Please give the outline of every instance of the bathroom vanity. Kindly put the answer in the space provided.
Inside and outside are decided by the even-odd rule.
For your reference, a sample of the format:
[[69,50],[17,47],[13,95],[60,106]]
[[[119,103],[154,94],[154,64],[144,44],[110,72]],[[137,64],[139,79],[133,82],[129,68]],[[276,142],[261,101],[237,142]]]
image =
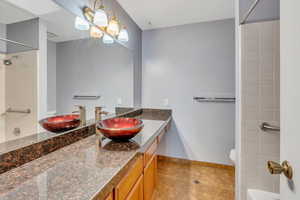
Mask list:
[[[95,134],[94,123],[89,127],[91,135],[80,139],[72,144],[63,147],[51,153],[43,155],[37,159],[0,174],[0,182],[5,183],[0,185],[0,199],[6,200],[10,199],[19,200],[17,199],[28,200],[41,199],[55,200],[59,199],[66,200],[76,199],[81,200],[88,200],[92,199],[99,200],[142,200],[140,199],[150,200],[154,192],[156,184],[157,164],[157,157],[156,152],[162,137],[169,130],[171,121],[171,110],[137,109],[117,117],[135,117],[143,120],[144,124],[144,129],[132,139],[126,142],[115,142],[109,139],[105,139],[100,143],[99,135]],[[23,149],[27,154],[33,144],[18,150],[20,156]],[[72,131],[80,134],[80,130],[84,131],[84,126],[83,128]],[[0,162],[0,165],[9,165],[9,163]],[[44,144],[40,144],[41,149]],[[4,157],[0,157],[2,162]],[[17,154],[12,153],[11,156]]]

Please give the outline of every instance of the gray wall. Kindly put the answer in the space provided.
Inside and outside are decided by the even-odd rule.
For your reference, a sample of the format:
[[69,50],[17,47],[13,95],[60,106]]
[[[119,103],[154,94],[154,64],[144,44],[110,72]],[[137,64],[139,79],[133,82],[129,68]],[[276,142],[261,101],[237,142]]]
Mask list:
[[[6,38],[6,25],[1,23],[0,24],[0,37],[2,38]],[[1,41],[0,42],[0,53],[6,53],[6,43]]]
[[[7,25],[7,39],[23,43],[33,47],[33,49],[38,49],[39,47],[39,19],[34,19],[15,23]],[[11,43],[7,43],[7,53],[12,53],[24,51],[31,50],[31,48],[28,48],[10,44]]]
[[[97,40],[89,39],[85,39],[83,40],[79,40],[57,43],[57,70],[56,74],[57,82],[57,111],[59,114],[64,113],[68,113],[75,110],[75,105],[85,105],[87,109],[87,118],[94,118],[94,106],[106,106],[105,110],[111,112],[115,112],[115,107],[119,104],[118,100],[121,99],[121,106],[133,106],[133,58],[131,52],[126,48],[118,44],[107,46]],[[97,100],[73,100],[73,95],[99,95],[102,97]],[[48,79],[51,78],[48,74]]]
[[56,58],[57,51],[56,50],[56,43],[49,41],[47,43],[47,111],[56,111],[56,68],[57,59]]
[[[235,94],[235,24],[233,19],[218,21],[201,23],[147,31],[143,31],[143,107],[169,107],[173,109],[173,124],[171,130],[163,140],[159,153],[164,155],[202,161],[226,164],[230,164],[228,156],[230,151],[234,146],[234,125],[235,107],[233,103],[200,103],[192,101],[194,96],[224,96],[233,97]],[[167,98],[169,102],[169,106],[164,106]]]
[[[107,10],[111,12],[113,11],[124,25],[127,27],[129,34],[130,39],[128,43],[125,44],[125,46],[132,50],[132,54],[134,58],[134,102],[135,106],[141,106],[141,97],[142,89],[141,91],[142,81],[141,79],[142,75],[142,31],[119,4],[116,0],[104,1]],[[89,0],[53,0],[57,3],[66,9],[77,15],[82,16],[82,8],[85,6],[90,5]]]
[[[261,0],[251,15],[248,19],[247,22],[254,22],[272,20],[281,18],[280,17],[280,0]],[[254,0],[239,0],[239,11],[240,19],[242,19],[245,14],[249,9],[252,4],[253,4]]]

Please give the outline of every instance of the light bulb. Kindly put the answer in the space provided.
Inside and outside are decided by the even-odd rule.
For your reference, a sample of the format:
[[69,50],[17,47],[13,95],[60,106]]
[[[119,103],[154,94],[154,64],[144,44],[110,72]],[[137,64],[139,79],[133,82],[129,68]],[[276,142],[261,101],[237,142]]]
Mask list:
[[129,37],[127,29],[124,27],[120,30],[118,37],[118,40],[122,42],[128,42],[129,41]]
[[98,39],[102,37],[103,36],[103,32],[96,27],[94,26],[92,26],[90,30],[90,36],[93,38],[98,38]]
[[100,8],[95,11],[94,19],[93,20],[94,24],[95,24],[101,27],[107,27],[108,25],[108,20],[106,12],[105,13],[104,8],[102,5]]
[[79,30],[89,30],[90,27],[88,22],[80,17],[77,16],[75,19],[75,28]]
[[120,30],[119,23],[116,18],[117,17],[112,17],[112,18],[109,22],[107,29],[107,32],[113,36],[117,36],[119,34]]
[[104,44],[113,44],[114,42],[113,38],[106,34],[104,35],[102,40]]

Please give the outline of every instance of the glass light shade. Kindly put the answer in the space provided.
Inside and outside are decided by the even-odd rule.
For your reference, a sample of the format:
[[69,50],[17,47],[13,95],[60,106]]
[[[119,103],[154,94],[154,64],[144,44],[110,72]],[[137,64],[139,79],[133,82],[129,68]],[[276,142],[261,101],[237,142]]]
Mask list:
[[115,17],[113,17],[109,22],[107,29],[107,32],[113,36],[117,36],[119,34],[120,30],[119,22],[117,21]]
[[98,38],[98,39],[102,37],[103,36],[103,32],[96,27],[94,26],[92,26],[90,30],[90,36],[93,38]]
[[100,8],[96,10],[95,13],[93,21],[94,23],[95,24],[101,27],[107,27],[108,25],[108,20],[107,15],[103,8]]
[[85,20],[77,16],[75,19],[75,28],[79,30],[89,30],[90,26],[88,22]]
[[113,38],[106,34],[104,35],[102,40],[104,44],[113,44],[114,42]]
[[128,42],[129,41],[129,37],[128,32],[126,28],[122,28],[119,33],[118,38],[119,41],[124,42]]

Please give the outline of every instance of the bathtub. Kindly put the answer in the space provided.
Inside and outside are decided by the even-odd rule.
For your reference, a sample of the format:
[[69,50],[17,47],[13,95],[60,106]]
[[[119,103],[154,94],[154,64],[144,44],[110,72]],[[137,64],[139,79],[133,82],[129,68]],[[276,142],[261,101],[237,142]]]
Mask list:
[[247,200],[280,200],[280,195],[275,193],[267,192],[261,190],[249,189],[247,192]]

